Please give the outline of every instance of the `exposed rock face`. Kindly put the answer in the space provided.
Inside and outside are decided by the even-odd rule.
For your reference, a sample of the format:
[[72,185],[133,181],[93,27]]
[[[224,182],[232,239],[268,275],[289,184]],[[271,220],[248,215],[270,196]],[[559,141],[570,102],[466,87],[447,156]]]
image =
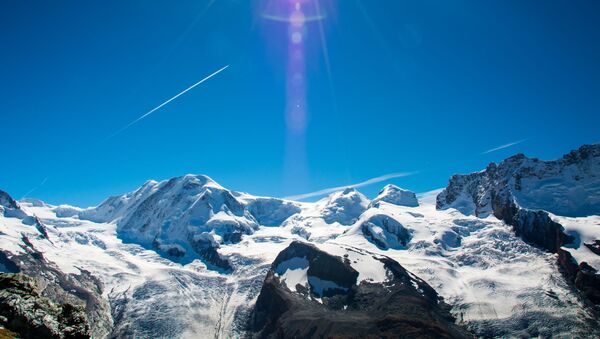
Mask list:
[[36,283],[35,279],[22,274],[0,273],[0,314],[6,321],[2,325],[14,332],[18,333],[21,338],[91,338],[91,333],[83,306],[68,303],[58,304],[47,298],[42,296],[40,287]]
[[563,226],[551,219],[547,212],[538,210],[536,211],[520,208],[512,201],[508,200],[502,201],[498,199],[493,195],[492,202],[494,214],[497,218],[502,220],[513,227],[516,234],[526,241],[537,245],[552,253],[556,253],[562,245],[571,243],[574,239],[572,236],[565,234]]
[[[19,246],[24,252],[17,254],[6,251],[0,248],[0,267],[4,272],[17,273],[22,275],[7,276],[5,283],[14,288],[28,288],[28,282],[35,281],[35,295],[49,300],[40,303],[48,305],[49,309],[56,309],[53,305],[64,305],[60,310],[61,318],[71,313],[78,318],[76,310],[83,309],[85,313],[82,321],[88,321],[87,330],[88,335],[101,338],[110,333],[112,326],[112,319],[108,302],[102,295],[102,283],[87,271],[80,269],[80,274],[69,274],[62,271],[54,264],[46,260],[43,253],[36,248],[26,234],[21,233],[21,242]],[[24,225],[29,225],[37,231],[39,238],[52,244],[49,238],[47,226],[37,217],[26,214],[17,203],[7,194],[0,191],[0,199],[5,212],[10,210],[10,218],[19,218]],[[22,320],[19,328],[14,330],[25,336],[31,335],[35,337],[42,334],[35,335],[24,327],[29,321]],[[70,337],[69,329],[65,327],[62,336]],[[80,337],[80,332],[73,330],[73,337]],[[10,301],[18,300],[11,297]],[[20,300],[17,304],[23,304]]]
[[437,208],[442,209],[453,207],[466,214],[473,214],[479,216],[485,216],[497,212],[492,209],[493,200],[499,200],[503,202],[513,200],[519,207],[534,210],[544,210],[559,215],[572,217],[600,214],[600,144],[594,145],[585,145],[557,160],[551,161],[544,161],[519,154],[508,158],[497,165],[493,162],[483,171],[465,175],[456,175],[452,176],[447,187],[437,198]]
[[0,212],[6,217],[14,217],[22,219],[27,216],[25,212],[21,209],[18,203],[7,193],[1,190],[0,191]]
[[[332,255],[312,245],[294,241],[290,246],[279,254],[268,273],[257,301],[250,322],[251,337],[262,338],[321,338],[325,337],[348,338],[371,338],[394,337],[454,338],[471,337],[468,333],[454,323],[454,319],[448,312],[448,307],[431,287],[421,280],[413,276],[396,262],[388,258],[368,258],[376,261],[385,267],[387,278],[381,282],[357,281],[361,273],[355,269],[347,255],[343,257]],[[290,287],[290,281],[304,271],[307,283],[300,283]]]
[[0,206],[7,208],[14,209],[18,209],[19,207],[18,203],[7,193],[1,190],[0,191]]
[[404,248],[408,244],[411,239],[411,232],[402,225],[401,223],[389,216],[384,214],[377,214],[370,217],[360,225],[363,235],[381,249],[387,249],[391,248],[398,249]]
[[[569,252],[560,248],[575,242],[576,238],[566,233],[564,228],[560,223],[553,221],[547,211],[564,216],[581,216],[600,214],[600,145],[585,145],[555,161],[544,161],[528,158],[521,154],[510,157],[499,164],[492,163],[483,171],[465,175],[456,175],[452,176],[447,187],[437,196],[436,205],[437,209],[455,208],[464,213],[484,217],[491,214],[512,226],[516,234],[526,241],[534,244],[550,252],[559,254],[559,263],[569,279],[593,302],[598,303],[600,292],[599,275],[584,262],[578,264]],[[585,245],[589,247],[594,244]]]
[[53,265],[47,262],[42,253],[36,250],[28,239],[24,237],[23,242],[28,254],[14,255],[0,251],[0,263],[10,272],[20,272],[22,276],[30,277],[22,279],[35,281],[36,293],[57,305],[69,305],[66,310],[83,309],[87,323],[87,327],[91,336],[100,338],[106,336],[112,329],[112,319],[108,303],[102,296],[102,283],[87,271],[81,270],[80,274],[68,274],[61,271]]
[[370,207],[378,207],[381,201],[401,206],[414,207],[420,206],[415,193],[411,191],[403,189],[391,184],[388,184],[381,190],[376,198],[371,201]]
[[292,214],[298,213],[300,209],[296,203],[275,198],[255,197],[225,189],[205,175],[186,175],[161,182],[148,181],[136,191],[120,196],[111,197],[96,207],[82,210],[66,206],[60,206],[54,210],[59,216],[73,216],[98,222],[117,222],[119,237],[128,242],[137,243],[155,250],[171,259],[185,263],[199,257],[212,269],[230,271],[234,268],[228,259],[218,253],[220,245],[240,242],[243,235],[253,234],[260,225],[271,226],[279,225]]
[[584,262],[578,263],[569,252],[563,249],[559,249],[558,254],[558,261],[562,269],[565,276],[573,283],[575,287],[581,291],[586,298],[595,304],[600,304],[600,276],[596,270],[588,265]]
[[600,256],[600,240],[595,240],[592,242],[588,243],[584,243],[584,245],[594,253]]
[[118,222],[119,232],[123,238],[144,244],[150,241],[154,246],[158,243],[162,245],[154,248],[168,255],[174,253],[173,246],[178,245],[176,257],[192,257],[194,252],[202,258],[209,265],[213,265],[223,269],[231,269],[228,261],[218,255],[217,250],[220,244],[226,239],[237,239],[231,234],[251,234],[258,228],[258,224],[245,207],[244,203],[236,198],[231,192],[222,188],[207,177],[201,176],[183,176],[158,184],[151,190],[145,189],[147,196],[129,209]]

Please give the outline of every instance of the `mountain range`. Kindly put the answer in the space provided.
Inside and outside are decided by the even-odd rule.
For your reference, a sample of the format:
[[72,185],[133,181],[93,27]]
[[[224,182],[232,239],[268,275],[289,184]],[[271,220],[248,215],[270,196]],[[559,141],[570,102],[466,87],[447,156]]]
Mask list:
[[387,184],[373,200],[351,187],[314,202],[300,202],[230,191],[204,175],[186,175],[159,182],[149,180],[133,192],[109,198],[96,207],[54,206],[35,199],[14,200],[7,192],[0,191],[0,334],[32,338],[210,338],[246,337],[251,338],[364,338],[422,337],[433,338],[506,337],[600,337],[600,144],[584,145],[556,160],[546,161],[517,154],[476,173],[452,176],[444,189],[419,194]]

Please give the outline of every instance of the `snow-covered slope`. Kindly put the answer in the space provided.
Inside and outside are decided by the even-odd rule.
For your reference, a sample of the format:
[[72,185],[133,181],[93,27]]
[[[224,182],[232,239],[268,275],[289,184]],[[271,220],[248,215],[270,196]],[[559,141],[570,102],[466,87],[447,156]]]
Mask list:
[[508,158],[498,164],[492,163],[483,171],[465,175],[455,175],[450,179],[448,187],[437,197],[437,204],[439,208],[455,208],[466,214],[474,214],[478,216],[485,216],[493,213],[494,200],[513,199],[517,205],[523,208],[534,210],[544,210],[559,215],[575,217],[600,214],[600,144],[582,146],[578,149],[565,155],[561,159],[550,161],[545,161],[519,154]]
[[[26,258],[43,257],[44,264],[32,259],[22,267],[40,267],[38,274],[70,277],[88,288],[92,278],[97,280],[97,293],[110,309],[110,322],[98,322],[96,333],[119,337],[191,338],[202,337],[238,337],[244,335],[254,306],[273,262],[294,241],[313,244],[320,251],[339,257],[347,256],[350,267],[359,274],[352,287],[365,281],[384,286],[390,280],[376,258],[391,258],[407,270],[415,281],[421,279],[445,300],[457,322],[476,334],[487,337],[530,336],[564,336],[591,337],[600,335],[598,310],[589,305],[599,265],[600,216],[596,214],[582,215],[594,210],[598,197],[596,147],[585,147],[555,162],[542,162],[517,156],[483,172],[451,178],[449,186],[436,198],[440,191],[421,195],[416,204],[410,192],[389,185],[372,201],[353,188],[338,192],[312,204],[246,194],[227,190],[206,176],[188,175],[160,182],[149,181],[133,192],[110,198],[97,207],[85,209],[69,206],[51,206],[36,200],[17,202],[4,192],[0,192],[0,259],[2,271],[11,271]],[[344,286],[320,275],[309,274],[307,263],[298,258],[288,262],[276,264],[273,273],[290,292],[305,288],[311,291],[311,303]],[[557,186],[558,191],[580,192],[582,201],[567,201],[549,213],[535,210],[535,206],[553,204],[554,200],[531,198],[528,194],[541,189],[550,192]],[[538,240],[563,239],[553,253],[527,237],[529,233],[542,234]],[[512,198],[512,204],[494,204],[494,197]],[[566,267],[572,276],[564,277],[559,268]],[[97,318],[102,319],[102,308],[98,307]],[[559,230],[564,238],[556,238],[555,230]],[[517,219],[504,219],[507,214]]]
[[451,178],[448,185],[437,197],[437,209],[455,208],[465,214],[472,214],[482,217],[492,214],[512,226],[515,233],[525,240],[553,253],[558,253],[560,267],[579,290],[593,303],[600,304],[600,280],[597,254],[593,250],[596,243],[600,238],[600,229],[597,222],[600,212],[600,145],[585,145],[555,161],[544,161],[528,158],[521,154],[508,158],[497,165],[493,162],[483,171],[466,175],[456,175]]
[[411,191],[403,189],[391,184],[388,184],[381,190],[376,198],[371,201],[371,206],[376,207],[381,203],[379,202],[384,202],[402,206],[414,207],[418,206],[418,201],[415,193]]
[[559,272],[555,256],[526,243],[512,232],[510,227],[493,217],[481,218],[466,216],[456,210],[436,210],[434,205],[422,202],[420,207],[412,208],[388,204],[366,212],[365,218],[372,213],[389,216],[402,225],[411,235],[410,243],[402,250],[386,249],[357,232],[348,232],[330,242],[354,247],[389,256],[429,284],[453,306],[452,313],[478,335],[489,336],[515,336],[519,335],[568,336],[571,328],[584,337],[593,329],[585,324],[597,317],[592,310],[588,310]]
[[116,222],[119,237],[125,241],[139,244],[147,248],[151,248],[172,259],[183,263],[199,258],[219,269],[231,270],[230,262],[218,254],[217,250],[221,245],[239,242],[242,236],[253,234],[262,225],[279,225],[291,215],[300,211],[300,204],[273,198],[256,197],[227,190],[205,175],[186,175],[161,182],[148,181],[136,191],[120,196],[111,197],[96,207],[83,210],[66,206],[60,206],[54,209],[58,216],[76,216],[80,219],[101,222]]
[[266,338],[309,337],[318,338],[341,337],[361,338],[368,337],[393,337],[406,336],[424,338],[470,338],[469,332],[454,323],[454,319],[448,312],[449,308],[432,288],[427,283],[413,275],[392,259],[356,248],[329,243],[316,245],[295,241],[278,255],[267,274],[250,320],[250,329],[253,337]]

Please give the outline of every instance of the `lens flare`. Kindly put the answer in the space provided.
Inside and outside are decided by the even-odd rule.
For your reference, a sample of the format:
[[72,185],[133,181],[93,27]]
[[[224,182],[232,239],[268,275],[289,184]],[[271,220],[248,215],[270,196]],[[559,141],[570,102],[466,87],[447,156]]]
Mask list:
[[292,190],[304,189],[307,183],[308,173],[308,168],[306,152],[306,132],[308,125],[306,69],[308,45],[311,41],[311,31],[316,37],[310,47],[320,47],[318,29],[322,29],[321,21],[326,18],[326,11],[320,8],[317,0],[264,0],[260,16],[267,21],[272,21],[275,25],[269,25],[269,29],[275,28],[280,32],[285,32],[285,45],[287,57],[285,61],[286,91],[285,119],[286,129],[286,135],[285,162],[284,167],[286,188]]

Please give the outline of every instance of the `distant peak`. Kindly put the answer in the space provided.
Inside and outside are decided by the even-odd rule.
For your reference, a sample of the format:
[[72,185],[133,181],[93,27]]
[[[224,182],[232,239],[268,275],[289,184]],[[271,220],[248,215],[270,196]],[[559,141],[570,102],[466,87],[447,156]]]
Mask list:
[[193,183],[198,184],[203,186],[210,185],[223,188],[218,184],[218,183],[208,176],[207,175],[199,174],[187,174],[177,178],[183,182],[189,183]]
[[376,198],[372,201],[371,206],[374,207],[378,207],[380,201],[382,201],[396,205],[412,207],[418,206],[418,201],[414,192],[407,190],[401,188],[397,186],[392,184],[388,184],[381,190]]
[[355,188],[351,187],[346,187],[342,192],[343,195],[347,195],[353,193],[358,192]]
[[7,192],[0,190],[0,205],[11,209],[18,209],[19,207],[18,203],[10,196]]

